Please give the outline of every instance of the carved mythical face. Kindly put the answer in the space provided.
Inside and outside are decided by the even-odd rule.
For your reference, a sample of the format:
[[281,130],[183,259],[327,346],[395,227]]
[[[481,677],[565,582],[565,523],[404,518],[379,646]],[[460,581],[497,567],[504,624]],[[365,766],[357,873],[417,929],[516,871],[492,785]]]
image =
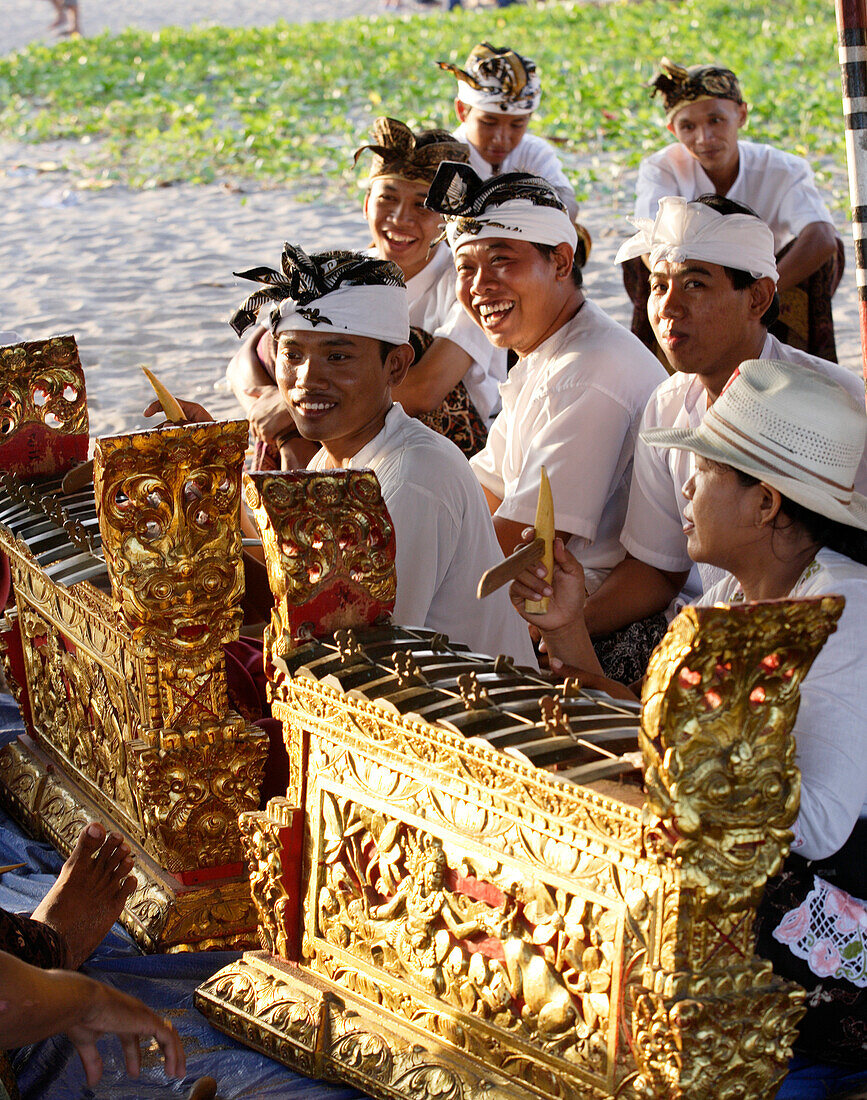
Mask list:
[[135,638],[149,648],[164,648],[194,656],[231,638],[241,618],[240,600],[244,590],[239,521],[241,463],[246,442],[246,424],[233,423],[170,427],[99,442],[96,493],[103,543],[122,613]]
[[790,605],[775,601],[728,608],[689,608],[682,612],[650,660],[643,696],[642,737],[646,779],[645,838],[649,848],[672,851],[680,857],[685,881],[704,886],[709,895],[726,891],[730,906],[746,901],[779,866],[798,807],[799,775],[794,765],[794,742],[790,733],[799,703],[798,687],[840,610],[832,598]]

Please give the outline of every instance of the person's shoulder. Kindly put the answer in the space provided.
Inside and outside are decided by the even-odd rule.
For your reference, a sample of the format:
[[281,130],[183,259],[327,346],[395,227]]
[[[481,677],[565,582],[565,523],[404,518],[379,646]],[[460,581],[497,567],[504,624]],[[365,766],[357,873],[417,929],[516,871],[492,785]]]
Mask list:
[[603,369],[608,370],[614,362],[620,368],[617,373],[620,377],[637,376],[653,381],[654,387],[665,379],[665,372],[658,360],[632,332],[613,318],[591,299],[587,298],[582,308],[572,321],[568,347],[585,360],[591,357]]
[[681,169],[688,164],[692,159],[683,145],[677,140],[664,146],[655,152],[647,155],[640,162],[640,169],[647,169],[668,170]]
[[867,567],[842,554],[825,547],[819,550],[814,560],[807,568],[797,584],[794,595],[803,597],[839,594],[851,600],[857,600],[860,605],[867,600]]
[[705,392],[700,380],[694,375],[677,372],[662,381],[655,389],[649,399],[646,410],[644,427],[667,427],[680,426],[679,421],[688,422],[692,411]]
[[760,358],[767,359],[777,359],[815,370],[836,383],[854,398],[863,402],[864,398],[864,381],[862,376],[836,363],[821,358],[781,342],[770,333]]
[[550,152],[556,155],[556,150],[551,142],[528,130],[524,134],[518,144],[515,148],[514,153],[519,150],[526,151],[543,151]]
[[803,157],[772,145],[740,139],[738,145],[743,167],[746,171],[767,172],[775,169],[782,170],[790,174],[811,171],[808,161]]
[[399,429],[392,438],[389,449],[393,455],[400,457],[405,473],[412,476],[414,480],[420,479],[427,481],[440,477],[443,469],[455,470],[455,476],[462,477],[466,474],[473,476],[466,458],[460,450],[451,440],[424,424],[419,420],[404,413]]

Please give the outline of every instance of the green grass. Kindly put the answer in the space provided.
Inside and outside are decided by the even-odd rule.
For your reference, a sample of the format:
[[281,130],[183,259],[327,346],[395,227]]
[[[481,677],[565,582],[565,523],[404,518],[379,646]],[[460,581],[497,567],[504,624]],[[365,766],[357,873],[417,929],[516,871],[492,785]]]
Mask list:
[[[617,166],[629,166],[665,141],[660,104],[647,96],[645,86],[662,54],[682,63],[717,59],[737,70],[752,108],[748,136],[780,145],[831,171],[845,165],[833,6],[813,0],[787,0],[786,4],[755,0],[648,0],[592,6],[552,2],[542,6],[400,18],[353,19],[332,24],[279,25],[265,29],[170,29],[154,34],[133,32],[29,49],[0,59],[0,138],[31,141],[62,138],[78,140],[89,171],[140,186],[148,180],[256,180],[261,183],[298,185],[306,194],[355,187],[350,155],[378,114],[389,114],[413,125],[452,125],[453,79],[433,65],[435,59],[463,60],[471,45],[482,38],[508,44],[535,58],[543,73],[543,105],[532,123],[534,131],[560,143],[563,153],[611,154]],[[597,184],[590,169],[575,179],[579,192]]]

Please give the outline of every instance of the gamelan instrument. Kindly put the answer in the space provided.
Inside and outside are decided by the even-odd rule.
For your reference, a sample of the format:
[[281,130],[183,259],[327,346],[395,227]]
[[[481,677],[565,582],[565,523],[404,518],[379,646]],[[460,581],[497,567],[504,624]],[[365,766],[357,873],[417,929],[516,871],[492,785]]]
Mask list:
[[21,706],[28,733],[0,751],[0,798],[27,828],[67,854],[84,825],[95,819],[123,835],[134,851],[138,884],[121,919],[146,949],[167,950],[239,947],[255,942],[256,912],[252,905],[237,823],[239,812],[256,810],[267,749],[267,736],[231,710],[227,697],[223,645],[239,635],[243,586],[239,512],[247,423],[174,425],[96,442],[94,482],[69,494],[62,490],[64,475],[88,457],[88,429],[84,378],[73,337],[65,336],[0,349],[3,430],[0,452],[0,546],[11,574],[15,602],[7,609],[2,640],[7,679]]
[[[568,681],[555,685],[503,658],[485,659],[428,632],[385,625],[319,628],[307,601],[326,601],[327,588],[370,581],[371,600],[388,596],[381,556],[382,526],[357,506],[325,508],[321,474],[253,474],[246,495],[263,533],[276,605],[266,639],[274,715],[281,720],[289,759],[287,794],[240,818],[262,945],[200,986],[196,1003],[218,1028],[311,1076],[349,1083],[378,1099],[523,1100],[530,1098],[657,1100],[773,1097],[785,1074],[805,994],[754,953],[753,922],[763,886],[788,851],[800,791],[790,731],[798,705],[798,686],[841,611],[840,599],[687,609],[675,620],[649,665],[641,712]],[[356,534],[369,525],[372,551],[366,568],[358,556]],[[340,562],[340,534],[353,549]]]

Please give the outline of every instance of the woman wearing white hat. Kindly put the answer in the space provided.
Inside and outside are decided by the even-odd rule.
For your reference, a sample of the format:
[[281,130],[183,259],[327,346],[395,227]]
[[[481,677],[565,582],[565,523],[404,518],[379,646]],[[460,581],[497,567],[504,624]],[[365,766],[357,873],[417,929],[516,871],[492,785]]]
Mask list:
[[[862,407],[836,384],[813,371],[771,359],[744,362],[696,429],[649,430],[642,437],[653,446],[686,450],[696,456],[692,475],[682,490],[690,502],[684,514],[690,557],[725,569],[728,575],[701,598],[705,604],[842,594],[847,601],[839,624],[804,680],[796,726],[797,762],[802,774],[801,807],[794,828],[793,853],[780,876],[769,884],[759,916],[759,952],[773,960],[775,968],[812,989],[811,1008],[801,1027],[802,1045],[821,1057],[864,1063],[867,1043],[867,901],[867,860],[867,726],[863,686],[867,678],[867,499],[852,488],[867,438],[867,418]],[[525,571],[512,587],[512,598],[520,612],[525,598],[551,596],[546,615],[524,616],[541,630],[553,668],[570,665],[595,678],[592,685],[623,692],[622,686],[603,680],[583,619],[584,585],[580,564],[561,545],[555,545],[555,574],[549,586],[540,567]]]

